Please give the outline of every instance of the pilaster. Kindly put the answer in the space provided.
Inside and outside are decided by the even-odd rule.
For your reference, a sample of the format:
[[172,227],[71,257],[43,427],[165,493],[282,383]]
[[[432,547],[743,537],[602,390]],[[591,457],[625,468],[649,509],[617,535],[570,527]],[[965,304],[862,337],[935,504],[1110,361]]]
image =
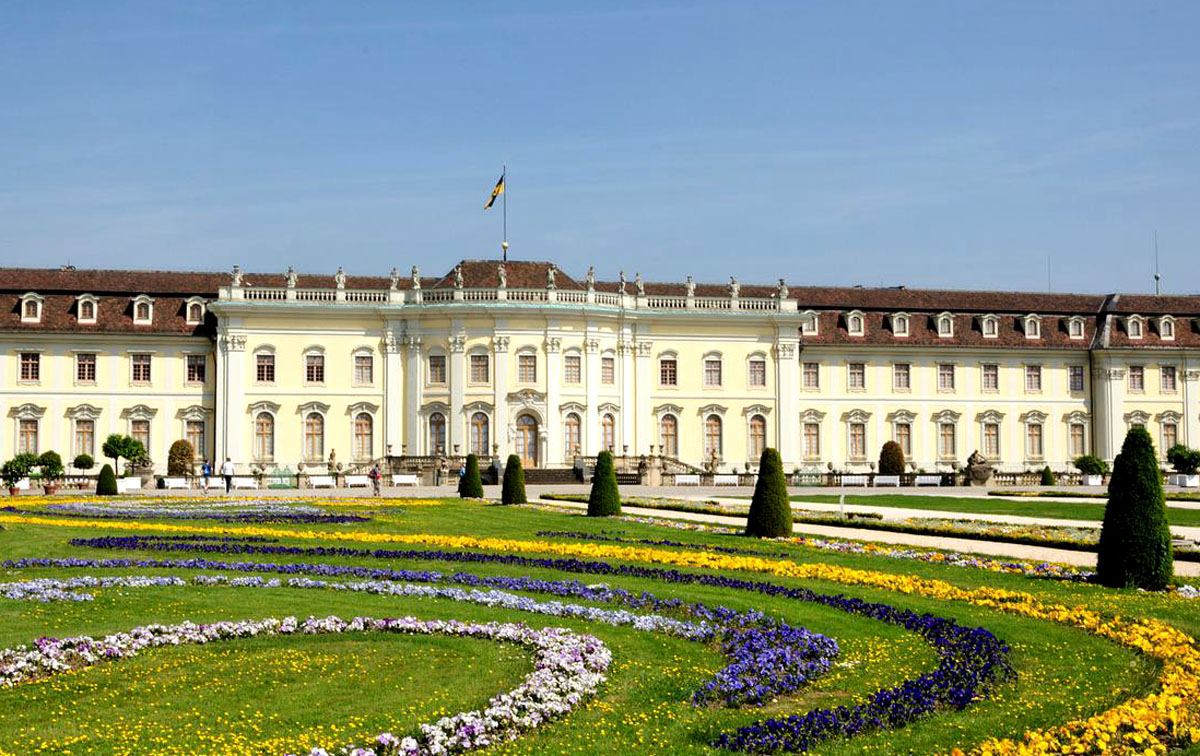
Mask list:
[[392,323],[387,323],[381,341],[381,348],[383,355],[383,450],[385,454],[400,455],[403,447],[404,390],[401,345],[393,329]]
[[798,430],[800,379],[797,353],[798,349],[798,340],[779,338],[775,347],[776,387],[776,441],[780,455],[786,469],[791,469],[799,464],[801,455],[799,444]]
[[1093,386],[1095,397],[1094,424],[1095,454],[1111,464],[1122,446],[1124,434],[1124,422],[1123,417],[1125,369],[1101,366],[1093,369]]
[[424,378],[424,362],[422,354],[422,337],[418,334],[409,333],[403,338],[406,354],[404,375],[406,418],[404,429],[406,454],[417,455],[423,453],[420,443],[421,431],[420,411]]
[[493,425],[491,434],[493,446],[502,463],[511,452],[509,412],[507,402],[509,367],[508,363],[509,339],[507,335],[494,334],[493,339],[493,385],[494,389],[493,402]]
[[546,415],[543,429],[545,433],[544,457],[540,460],[542,466],[554,465],[564,461],[563,442],[559,412],[560,399],[563,376],[561,346],[562,338],[548,331],[543,345],[546,356],[546,370],[544,375],[546,391]]
[[222,329],[218,334],[218,379],[217,414],[219,425],[215,463],[220,464],[226,456],[238,463],[249,461],[243,445],[245,433],[244,385],[247,381],[245,362],[246,335]]
[[467,447],[465,431],[466,419],[463,415],[464,395],[466,378],[465,333],[454,333],[450,338],[449,380],[450,390],[450,417],[447,418],[449,435],[447,453],[453,453],[457,447],[459,453],[465,454]]
[[1188,366],[1183,370],[1183,389],[1184,421],[1183,436],[1181,442],[1192,448],[1200,447],[1200,368]]
[[652,432],[653,426],[649,419],[651,412],[651,390],[653,377],[652,362],[653,342],[639,339],[636,343],[635,368],[635,386],[633,400],[622,405],[627,409],[622,414],[632,414],[631,420],[634,430],[633,436],[625,436],[630,447],[629,451],[631,455],[649,454],[651,444],[657,441]]

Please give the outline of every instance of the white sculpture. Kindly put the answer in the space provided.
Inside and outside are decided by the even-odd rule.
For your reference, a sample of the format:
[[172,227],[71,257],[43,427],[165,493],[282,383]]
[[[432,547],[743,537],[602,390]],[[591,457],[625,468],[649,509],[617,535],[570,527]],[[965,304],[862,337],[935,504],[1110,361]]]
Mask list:
[[231,286],[236,287],[242,286],[243,280],[243,275],[240,266],[235,264],[231,274]]
[[693,278],[690,274],[686,279],[686,293],[688,297],[694,297],[695,293],[695,283]]
[[421,288],[419,269],[416,265],[411,267],[411,272],[412,288],[415,290],[420,290]]
[[503,262],[498,265],[497,271],[499,282],[499,288],[506,288],[507,286],[506,266]]
[[595,279],[594,266],[589,266],[586,276],[587,291],[594,291],[595,287]]
[[339,266],[335,274],[334,278],[337,289],[344,289],[346,282],[346,276],[341,266]]
[[288,288],[296,288],[298,277],[293,266],[289,266],[286,275],[286,284]]
[[399,288],[400,275],[397,268],[393,267],[390,273],[390,281],[389,288],[394,291]]
[[645,296],[645,288],[643,280],[639,271],[635,275],[635,284],[638,296]]

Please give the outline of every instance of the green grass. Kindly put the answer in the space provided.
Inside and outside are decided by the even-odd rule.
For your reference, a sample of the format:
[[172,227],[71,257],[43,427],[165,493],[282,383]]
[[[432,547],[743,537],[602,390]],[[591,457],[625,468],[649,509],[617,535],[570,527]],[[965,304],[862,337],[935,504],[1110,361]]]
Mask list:
[[[481,641],[367,635],[249,640],[147,652],[143,657],[0,692],[0,749],[34,754],[40,741],[52,742],[42,753],[95,754],[281,754],[321,738],[330,746],[385,728],[404,734],[421,721],[483,704],[489,696],[512,686],[528,670],[528,652]],[[716,648],[620,628],[451,602],[288,589],[162,588],[105,591],[89,604],[34,604],[0,601],[0,643],[9,646],[43,635],[111,632],[150,622],[339,614],[516,621],[575,628],[602,638],[615,653],[609,682],[594,703],[520,740],[491,748],[489,754],[715,753],[704,744],[722,730],[750,723],[768,713],[781,716],[857,700],[863,693],[933,668],[935,655],[918,637],[897,628],[807,603],[706,587],[672,585],[646,579],[605,578],[603,582],[633,590],[763,612],[838,638],[844,665],[801,692],[760,709],[695,708],[687,702],[691,691],[724,663]],[[819,581],[774,580],[878,601],[988,627],[1012,646],[1018,677],[997,695],[962,712],[940,714],[901,730],[821,745],[819,754],[938,752],[1085,716],[1152,689],[1157,664],[1128,649],[1074,629],[967,605]],[[578,531],[784,551],[792,558],[941,579],[963,587],[991,586],[1032,592],[1044,601],[1087,605],[1125,616],[1155,616],[1200,636],[1200,605],[1175,598],[879,557],[819,551],[796,545],[754,544],[743,538],[527,508],[458,503],[404,509],[382,501],[377,509],[353,507],[355,513],[378,512],[370,523],[294,529],[538,538],[537,531]],[[71,537],[105,534],[80,519],[76,528],[15,524],[0,532],[0,556],[135,556],[68,546]],[[306,562],[597,580],[520,567],[391,560],[213,555],[232,560]],[[3,580],[103,572],[102,570],[4,570]],[[195,571],[141,570],[136,573],[195,575]],[[321,541],[283,539],[284,545],[315,546]],[[143,558],[167,558],[171,554],[144,552]],[[63,744],[84,734],[89,740]]]

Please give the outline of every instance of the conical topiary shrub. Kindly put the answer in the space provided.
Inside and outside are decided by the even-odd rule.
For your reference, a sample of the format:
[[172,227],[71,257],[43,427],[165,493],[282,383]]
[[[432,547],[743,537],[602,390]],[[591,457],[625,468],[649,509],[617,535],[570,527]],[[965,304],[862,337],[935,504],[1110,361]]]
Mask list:
[[1041,475],[1040,485],[1045,486],[1055,486],[1057,482],[1056,476],[1048,465],[1043,468]]
[[111,465],[105,464],[101,470],[98,479],[96,491],[96,495],[116,495],[118,492],[115,474]]
[[462,498],[483,498],[484,492],[477,458],[476,454],[469,454],[466,460],[464,475],[460,478],[458,494]]
[[505,468],[502,487],[502,494],[501,499],[503,504],[522,504],[527,503],[523,470],[520,458],[515,454],[509,456]]
[[879,460],[879,474],[884,475],[900,475],[904,473],[905,463],[904,452],[898,443],[894,441],[887,441],[881,449]]
[[766,448],[763,453],[760,461],[757,481],[748,517],[746,535],[764,538],[774,538],[792,535],[792,515],[788,493],[780,455],[776,449]]
[[1152,439],[1144,428],[1132,428],[1127,435],[1120,454],[1116,457],[1109,486],[1109,495],[1099,543],[1097,570],[1098,581],[1109,587],[1135,587],[1151,590],[1162,590],[1173,576],[1173,559],[1171,539],[1159,466]]
[[615,516],[621,514],[620,498],[612,455],[608,450],[599,452],[593,478],[588,507],[588,516],[595,517]]

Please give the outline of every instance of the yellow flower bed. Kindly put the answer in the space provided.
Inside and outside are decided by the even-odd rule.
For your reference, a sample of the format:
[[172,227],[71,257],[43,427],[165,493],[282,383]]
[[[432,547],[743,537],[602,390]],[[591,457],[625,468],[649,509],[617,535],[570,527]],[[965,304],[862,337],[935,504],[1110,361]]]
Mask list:
[[[985,587],[964,589],[943,581],[818,563],[806,563],[704,552],[667,551],[655,548],[422,534],[354,533],[247,526],[189,526],[118,521],[81,522],[62,518],[0,515],[0,523],[43,525],[78,528],[261,536],[297,539],[431,545],[442,548],[473,549],[511,553],[534,553],[661,564],[682,567],[749,571],[790,578],[819,579],[965,603],[1072,626],[1138,650],[1163,661],[1160,692],[1130,700],[1092,717],[1044,730],[1027,732],[1020,741],[992,739],[967,752],[973,756],[1008,756],[1042,754],[1163,754],[1171,747],[1200,741],[1200,650],[1193,638],[1158,620],[1105,619],[1101,613],[1087,607],[1043,603],[1030,593]],[[966,756],[956,748],[953,756]]]

